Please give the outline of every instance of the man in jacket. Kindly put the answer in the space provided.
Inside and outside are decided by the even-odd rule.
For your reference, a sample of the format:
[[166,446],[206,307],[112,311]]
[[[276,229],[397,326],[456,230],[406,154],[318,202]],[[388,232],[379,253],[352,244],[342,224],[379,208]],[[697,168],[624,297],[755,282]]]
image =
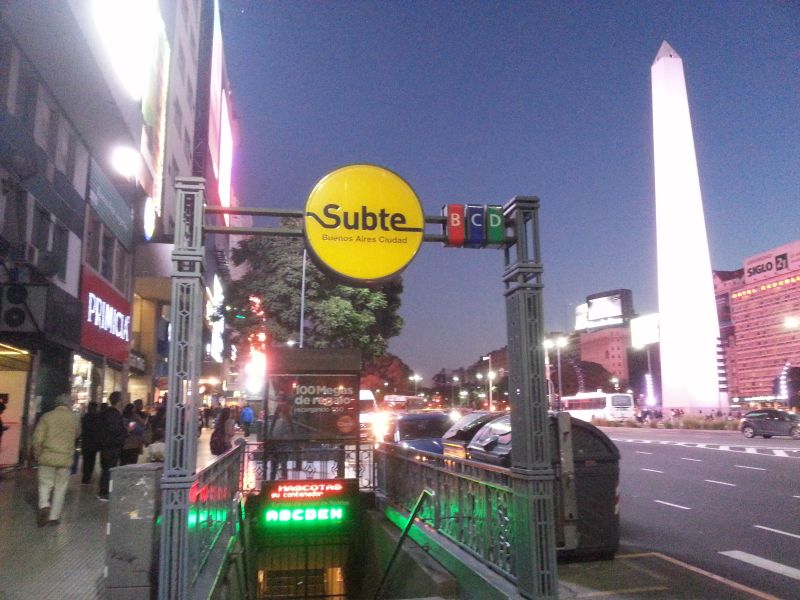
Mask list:
[[249,436],[252,424],[254,420],[254,414],[252,409],[248,404],[242,409],[239,420],[244,432],[245,437]]
[[121,394],[118,390],[109,395],[109,407],[101,413],[101,424],[99,434],[99,440],[101,471],[98,499],[102,501],[109,501],[110,470],[119,464],[121,453],[128,432],[124,424],[120,406],[121,400]]
[[38,466],[38,482],[39,490],[37,523],[39,527],[49,524],[58,525],[67,487],[77,439],[80,433],[78,417],[70,410],[71,399],[69,394],[61,394],[56,399],[55,408],[41,416],[34,432],[32,443],[33,454]]

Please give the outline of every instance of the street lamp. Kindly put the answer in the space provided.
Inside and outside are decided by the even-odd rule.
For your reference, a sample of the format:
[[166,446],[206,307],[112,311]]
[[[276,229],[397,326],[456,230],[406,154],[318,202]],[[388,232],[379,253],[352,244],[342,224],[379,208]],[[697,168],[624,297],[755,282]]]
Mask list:
[[421,376],[417,374],[414,374],[409,377],[409,381],[413,381],[414,383],[414,394],[416,397],[417,393],[418,387],[418,382],[422,380]]
[[458,376],[453,376],[451,382],[451,405],[454,405],[454,384],[456,384],[460,381]]
[[561,363],[561,349],[567,346],[568,341],[566,337],[560,336],[554,339],[544,339],[544,349],[549,350],[555,347],[557,356],[557,373],[558,395],[558,401],[556,410],[561,410],[562,402],[562,386]]
[[482,358],[483,361],[488,361],[488,367],[489,369],[487,375],[488,389],[488,393],[489,411],[493,410],[492,388],[492,384],[494,377],[494,373],[492,370],[492,359],[491,354],[483,357]]
[[615,387],[614,388],[615,391],[619,391],[619,378],[615,376],[613,376],[610,380],[611,384]]

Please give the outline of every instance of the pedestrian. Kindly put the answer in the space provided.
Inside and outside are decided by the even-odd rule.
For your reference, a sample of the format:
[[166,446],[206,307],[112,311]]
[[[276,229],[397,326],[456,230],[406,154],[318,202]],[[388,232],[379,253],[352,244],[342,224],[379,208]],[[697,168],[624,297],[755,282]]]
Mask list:
[[280,469],[283,479],[288,479],[288,460],[292,445],[284,441],[291,436],[294,431],[291,405],[283,395],[279,394],[275,411],[270,423],[267,437],[273,450],[270,471],[270,479],[275,480]]
[[87,411],[81,419],[81,427],[80,440],[82,460],[82,484],[89,484],[95,468],[96,458],[99,448],[99,440],[101,421],[101,416],[99,410],[99,404],[95,401],[90,401],[87,405]]
[[221,410],[210,439],[210,450],[214,456],[218,456],[230,450],[232,446],[232,439],[235,428],[235,424],[233,419],[230,414],[230,409],[226,407]]
[[252,409],[248,403],[242,410],[240,416],[240,423],[244,431],[245,438],[249,436],[251,427],[254,420],[254,414]]
[[47,525],[58,525],[64,501],[77,441],[80,434],[79,418],[71,411],[71,396],[65,393],[56,397],[55,408],[43,415],[37,423],[32,440],[32,448],[34,459],[38,466],[38,485],[39,489],[37,523],[39,527]]
[[99,487],[98,499],[102,501],[109,501],[110,470],[119,465],[122,449],[124,445],[127,432],[119,406],[122,398],[120,391],[114,391],[109,396],[108,401],[109,407],[102,413],[102,421],[100,429],[100,450],[101,472]]
[[126,428],[126,434],[120,457],[120,465],[137,464],[139,455],[143,452],[144,443],[145,423],[138,414],[133,403],[129,403],[125,407],[122,414],[124,424]]

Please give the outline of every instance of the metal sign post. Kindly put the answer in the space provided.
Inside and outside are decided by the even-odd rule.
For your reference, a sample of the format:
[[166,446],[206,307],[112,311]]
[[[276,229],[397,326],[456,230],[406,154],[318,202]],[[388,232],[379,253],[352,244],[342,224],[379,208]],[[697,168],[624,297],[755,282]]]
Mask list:
[[525,598],[558,599],[558,589],[554,516],[554,473],[551,454],[547,395],[543,352],[542,267],[539,244],[538,223],[539,199],[530,197],[514,197],[504,208],[505,221],[514,229],[513,241],[505,248],[505,270],[503,276],[505,287],[510,368],[509,389],[512,428],[514,435],[511,470],[513,479],[514,507],[512,514],[512,546],[518,590]]
[[193,177],[176,178],[177,197],[176,218],[174,238],[172,284],[172,302],[170,311],[169,374],[166,431],[166,453],[161,488],[161,528],[159,568],[159,600],[183,600],[189,597],[189,522],[190,490],[196,479],[197,423],[196,395],[202,357],[203,304],[202,300],[204,179]]

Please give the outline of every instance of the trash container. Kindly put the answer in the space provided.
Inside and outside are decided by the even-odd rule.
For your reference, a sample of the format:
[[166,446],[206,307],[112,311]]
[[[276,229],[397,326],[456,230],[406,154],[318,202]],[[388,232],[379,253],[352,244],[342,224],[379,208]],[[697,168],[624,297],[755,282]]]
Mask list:
[[558,548],[558,556],[562,559],[612,559],[619,546],[619,451],[608,436],[592,424],[572,417],[567,413],[559,413],[551,422],[553,433],[551,438],[555,443],[553,457],[556,474],[555,499]]

